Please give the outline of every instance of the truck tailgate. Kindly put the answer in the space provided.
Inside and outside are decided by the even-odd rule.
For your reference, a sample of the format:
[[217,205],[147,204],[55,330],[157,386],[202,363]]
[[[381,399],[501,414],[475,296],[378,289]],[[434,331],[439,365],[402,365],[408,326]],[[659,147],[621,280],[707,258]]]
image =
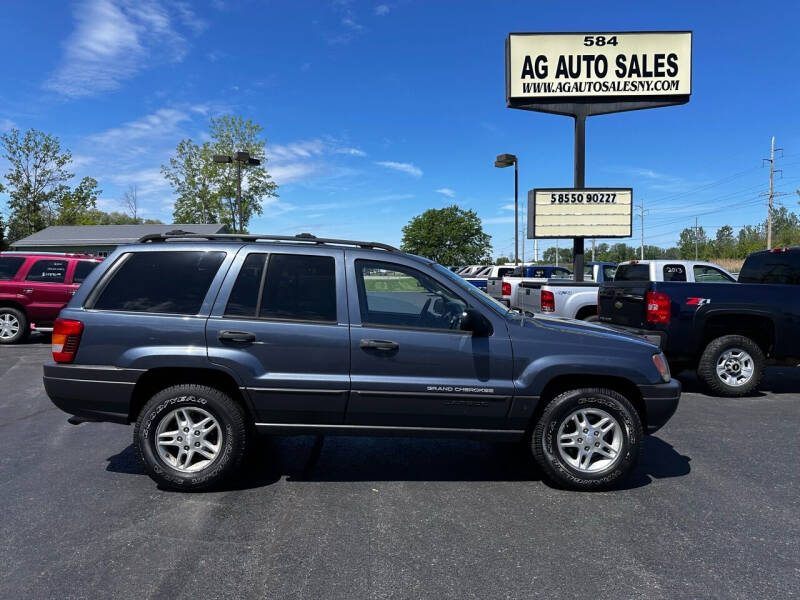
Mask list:
[[535,312],[541,312],[541,287],[543,284],[539,282],[528,282],[520,282],[517,289],[517,307],[524,311]]
[[495,298],[501,299],[503,297],[502,290],[502,285],[503,279],[498,277],[499,278],[488,278],[487,280],[486,293],[491,296]]
[[602,284],[598,293],[598,312],[599,320],[603,322],[634,327],[644,327],[646,318],[646,305],[645,300],[647,292],[650,288],[650,282],[621,281],[619,282],[607,282]]

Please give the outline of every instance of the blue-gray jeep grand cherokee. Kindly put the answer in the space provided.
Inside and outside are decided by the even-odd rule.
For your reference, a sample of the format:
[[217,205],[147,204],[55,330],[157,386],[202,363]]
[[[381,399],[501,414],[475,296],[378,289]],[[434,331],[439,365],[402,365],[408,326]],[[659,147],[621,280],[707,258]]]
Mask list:
[[648,342],[587,323],[522,314],[508,309],[438,264],[382,244],[300,236],[219,235],[200,236],[179,231],[142,238],[139,244],[120,247],[89,275],[53,327],[53,361],[44,366],[44,385],[54,404],[73,416],[69,421],[108,421],[134,425],[134,443],[145,470],[163,487],[188,490],[211,487],[238,469],[256,434],[369,434],[474,436],[523,441],[546,475],[559,485],[576,489],[605,489],[630,472],[638,458],[644,432],[658,430],[675,411],[681,391],[660,351]]

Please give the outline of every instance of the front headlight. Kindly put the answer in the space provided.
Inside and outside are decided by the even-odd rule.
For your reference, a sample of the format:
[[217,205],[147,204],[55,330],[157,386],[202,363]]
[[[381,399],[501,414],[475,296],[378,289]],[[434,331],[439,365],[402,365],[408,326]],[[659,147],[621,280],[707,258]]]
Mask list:
[[666,383],[670,382],[671,376],[670,371],[668,363],[664,354],[660,352],[661,353],[654,354],[652,357],[653,362],[663,381]]

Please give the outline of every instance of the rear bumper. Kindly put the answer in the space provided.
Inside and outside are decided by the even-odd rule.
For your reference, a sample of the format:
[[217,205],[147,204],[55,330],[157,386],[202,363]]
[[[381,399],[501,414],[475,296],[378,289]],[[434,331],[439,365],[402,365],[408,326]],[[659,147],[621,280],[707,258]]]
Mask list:
[[648,433],[653,433],[659,429],[670,419],[677,409],[681,393],[681,385],[679,381],[673,379],[668,383],[652,385],[642,385],[638,386],[645,406],[646,416],[646,427]]
[[132,394],[136,382],[143,371],[139,369],[127,369],[107,366],[85,365],[71,365],[49,362],[44,365],[44,387],[53,404],[66,413],[92,420],[106,421],[127,424]]
[[656,345],[662,350],[666,347],[668,337],[666,332],[658,330],[649,330],[628,326],[612,324],[601,320],[599,323],[605,327],[617,331],[642,338]]

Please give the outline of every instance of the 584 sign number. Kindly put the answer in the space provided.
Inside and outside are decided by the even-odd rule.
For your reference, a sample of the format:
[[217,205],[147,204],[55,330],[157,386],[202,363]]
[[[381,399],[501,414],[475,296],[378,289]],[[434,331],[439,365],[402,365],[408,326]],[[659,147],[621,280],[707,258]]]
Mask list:
[[583,40],[584,45],[589,47],[592,46],[602,47],[605,46],[617,46],[618,43],[616,34],[615,36],[608,37],[601,35],[586,35]]

